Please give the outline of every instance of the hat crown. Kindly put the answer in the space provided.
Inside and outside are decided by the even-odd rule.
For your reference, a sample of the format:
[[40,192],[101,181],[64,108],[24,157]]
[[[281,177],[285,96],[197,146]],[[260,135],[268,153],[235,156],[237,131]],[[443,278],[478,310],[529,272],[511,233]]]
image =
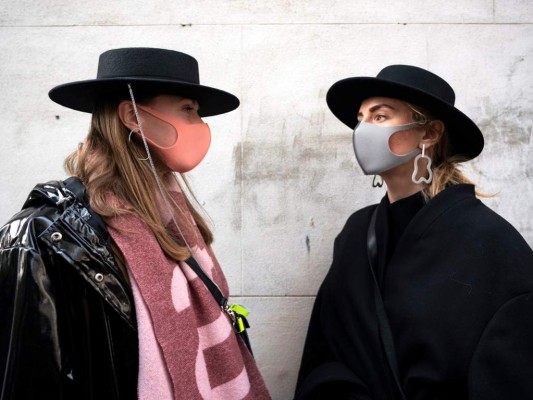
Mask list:
[[437,98],[453,106],[455,102],[455,94],[453,89],[445,80],[429,71],[418,67],[406,65],[392,65],[386,67],[379,72],[377,78],[406,86],[424,92]]
[[197,59],[187,54],[171,50],[151,48],[122,48],[106,51],[100,55],[98,66],[97,79],[109,79],[135,77],[176,80],[195,84],[199,84],[199,72]]

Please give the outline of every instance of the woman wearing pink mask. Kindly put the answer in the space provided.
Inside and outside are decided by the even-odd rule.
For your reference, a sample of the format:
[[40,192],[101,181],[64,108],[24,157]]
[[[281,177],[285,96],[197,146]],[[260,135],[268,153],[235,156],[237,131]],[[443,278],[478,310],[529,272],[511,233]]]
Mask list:
[[382,70],[376,78],[362,77],[344,79],[334,84],[327,94],[328,105],[337,118],[352,129],[355,156],[364,173],[374,176],[373,186],[386,184],[387,193],[380,204],[367,207],[353,214],[335,241],[332,265],[318,293],[311,318],[299,375],[296,399],[526,399],[533,394],[533,251],[516,230],[477,199],[475,186],[459,171],[459,163],[475,158],[484,148],[483,136],[474,122],[454,106],[455,93],[443,79],[424,69],[403,65],[392,65]]
[[71,109],[93,113],[88,137],[66,160],[66,169],[72,177],[63,182],[57,181],[36,185],[20,212],[0,230],[0,361],[0,399],[270,399],[269,394],[253,358],[246,334],[246,309],[228,303],[229,291],[225,277],[210,247],[213,237],[182,175],[199,164],[209,150],[211,131],[201,118],[233,111],[240,102],[233,94],[199,84],[198,62],[189,55],[169,50],[146,48],[126,48],[107,51],[100,56],[97,78],[57,86],[48,93],[52,100]]

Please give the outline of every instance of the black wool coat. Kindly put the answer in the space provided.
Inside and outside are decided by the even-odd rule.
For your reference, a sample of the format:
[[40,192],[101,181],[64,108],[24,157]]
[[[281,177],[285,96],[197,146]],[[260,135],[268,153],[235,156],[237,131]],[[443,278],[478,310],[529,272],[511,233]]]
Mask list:
[[[400,382],[407,399],[477,399],[533,399],[533,251],[512,226],[477,199],[472,185],[457,185],[448,188],[429,201],[413,218],[400,238],[388,264],[383,279],[382,294],[390,323],[399,365]],[[319,290],[312,313],[297,384],[296,399],[399,399],[379,338],[373,291],[374,287],[367,256],[367,230],[375,204],[353,214],[335,241],[333,263]]]

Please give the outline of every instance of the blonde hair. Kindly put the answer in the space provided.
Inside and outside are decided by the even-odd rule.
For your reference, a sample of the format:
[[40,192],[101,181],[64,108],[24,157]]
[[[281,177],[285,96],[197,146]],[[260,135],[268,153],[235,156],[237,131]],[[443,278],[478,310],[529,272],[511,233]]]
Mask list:
[[[449,186],[460,184],[475,184],[458,168],[458,163],[466,161],[465,157],[457,156],[448,156],[449,147],[447,130],[445,129],[439,141],[430,149],[429,154],[432,160],[432,167],[433,177],[432,182],[423,189],[423,194],[426,201],[434,197]],[[428,129],[434,129],[430,122],[437,119],[427,110],[421,107],[406,103],[412,111],[413,120]],[[481,193],[476,190],[476,195],[481,196],[487,196]]]
[[[141,218],[150,228],[165,254],[176,261],[187,259],[190,255],[188,248],[179,244],[163,225],[157,204],[158,187],[149,163],[142,160],[145,156],[144,147],[133,140],[129,141],[129,131],[122,123],[118,114],[118,100],[99,103],[93,113],[89,132],[84,142],[66,158],[64,165],[68,174],[79,177],[86,187],[89,194],[91,208],[105,218],[125,214],[134,214]],[[189,196],[193,198],[197,207],[199,206],[184,176],[182,176],[184,185],[177,181],[184,194],[187,205],[206,244],[210,245],[213,240],[212,232],[204,219],[190,201]],[[169,172],[164,166],[156,164],[156,168],[159,178],[163,183],[163,175]],[[114,204],[107,199],[110,191],[119,199],[120,204]],[[119,252],[115,251],[120,265],[124,263]],[[183,190],[185,185],[187,190]]]

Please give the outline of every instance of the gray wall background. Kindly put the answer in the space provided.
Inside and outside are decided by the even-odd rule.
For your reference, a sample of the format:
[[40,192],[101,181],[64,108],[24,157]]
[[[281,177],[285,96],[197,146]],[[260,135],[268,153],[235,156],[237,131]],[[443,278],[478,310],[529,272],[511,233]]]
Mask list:
[[225,270],[235,299],[251,308],[252,339],[258,363],[275,400],[291,398],[314,295],[331,262],[333,240],[352,211],[381,199],[384,189],[371,189],[371,178],[363,176],[353,157],[350,130],[334,118],[324,102],[327,89],[337,80],[351,76],[375,76],[382,67],[400,62],[430,69],[450,82],[457,95],[456,105],[479,124],[487,139],[483,154],[464,168],[483,191],[498,195],[484,201],[513,224],[533,245],[533,179],[533,93],[533,2],[526,0],[403,0],[365,1],[271,0],[124,1],[0,0],[0,220],[2,224],[19,209],[34,183],[65,177],[61,161],[86,135],[90,116],[63,108],[48,100],[47,91],[58,83],[95,78],[98,55],[109,48],[137,46],[162,47],[186,52],[198,58],[202,83],[231,91],[241,99],[241,108],[227,115],[206,119],[213,132],[212,148],[203,163],[189,175],[196,193],[215,223],[215,250]]

